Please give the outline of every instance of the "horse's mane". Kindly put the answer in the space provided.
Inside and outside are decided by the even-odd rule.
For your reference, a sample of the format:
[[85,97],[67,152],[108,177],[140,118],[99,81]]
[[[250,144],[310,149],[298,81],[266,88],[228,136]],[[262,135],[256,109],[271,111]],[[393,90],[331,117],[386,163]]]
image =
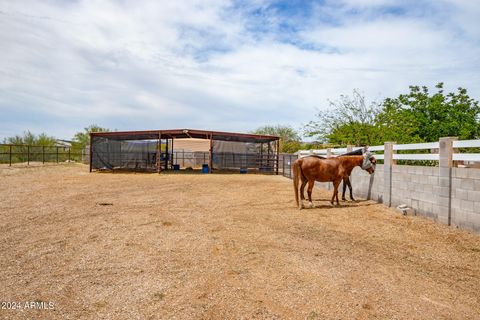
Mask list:
[[361,148],[350,152],[339,155],[339,157],[343,156],[356,155],[363,155],[364,151],[364,150],[365,149]]
[[311,154],[313,155],[309,155],[302,157],[304,158],[309,157],[313,157],[321,159],[326,159],[328,158],[319,155]]

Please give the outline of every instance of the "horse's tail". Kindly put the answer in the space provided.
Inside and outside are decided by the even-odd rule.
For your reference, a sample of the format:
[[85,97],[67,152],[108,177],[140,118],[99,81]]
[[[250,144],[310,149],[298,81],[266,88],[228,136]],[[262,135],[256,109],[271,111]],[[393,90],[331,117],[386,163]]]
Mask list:
[[301,168],[299,159],[298,159],[292,164],[293,178],[293,184],[295,192],[295,198],[297,206],[298,208],[299,206],[299,183],[300,175],[303,175]]

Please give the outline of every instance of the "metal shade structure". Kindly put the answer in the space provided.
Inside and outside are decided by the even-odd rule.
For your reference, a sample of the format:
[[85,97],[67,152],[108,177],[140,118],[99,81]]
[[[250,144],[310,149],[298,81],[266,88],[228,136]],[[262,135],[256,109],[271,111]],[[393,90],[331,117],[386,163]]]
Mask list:
[[210,149],[203,154],[203,166],[208,165],[209,171],[226,169],[233,170],[245,170],[278,173],[279,136],[275,136],[190,129],[174,129],[170,130],[124,131],[90,133],[90,170],[128,170],[157,172],[159,173],[163,170],[168,170],[174,167],[176,158],[173,149],[175,139],[206,139],[210,141]]

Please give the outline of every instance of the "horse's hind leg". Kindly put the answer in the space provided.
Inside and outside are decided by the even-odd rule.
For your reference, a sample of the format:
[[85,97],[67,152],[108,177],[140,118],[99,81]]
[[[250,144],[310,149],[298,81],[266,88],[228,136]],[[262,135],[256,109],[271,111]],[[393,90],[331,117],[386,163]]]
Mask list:
[[314,206],[312,200],[312,191],[314,186],[315,180],[309,180],[308,183],[308,188],[307,190],[309,202],[310,207],[313,208]]
[[[350,195],[350,197],[351,201],[355,201],[354,197],[353,196],[353,190],[350,179],[348,176],[347,180],[347,184],[349,189]],[[344,189],[345,191],[345,188]]]
[[342,201],[346,201],[345,193],[346,193],[347,184],[348,178],[344,179],[343,178],[342,188],[343,186],[342,197]]
[[301,178],[300,191],[300,209],[302,209],[304,208],[303,204],[303,200],[305,200],[305,186],[307,183],[309,181],[302,176]]
[[303,205],[303,200],[305,199],[304,192],[305,187],[308,181],[304,178],[302,176],[301,181],[300,192],[301,204],[301,208],[305,207]]

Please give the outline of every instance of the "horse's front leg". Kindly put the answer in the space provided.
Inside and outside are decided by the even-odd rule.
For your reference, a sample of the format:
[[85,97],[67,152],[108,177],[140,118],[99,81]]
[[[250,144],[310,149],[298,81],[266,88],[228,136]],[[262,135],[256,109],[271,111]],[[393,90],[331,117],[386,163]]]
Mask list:
[[334,192],[332,197],[331,204],[334,205],[334,201],[336,197],[337,206],[338,204],[339,206],[338,189],[339,185],[342,179],[337,179],[339,180],[333,181],[334,188]]
[[308,181],[308,188],[307,190],[309,202],[310,207],[313,208],[314,206],[312,200],[312,193],[315,181],[316,180],[312,180]]

